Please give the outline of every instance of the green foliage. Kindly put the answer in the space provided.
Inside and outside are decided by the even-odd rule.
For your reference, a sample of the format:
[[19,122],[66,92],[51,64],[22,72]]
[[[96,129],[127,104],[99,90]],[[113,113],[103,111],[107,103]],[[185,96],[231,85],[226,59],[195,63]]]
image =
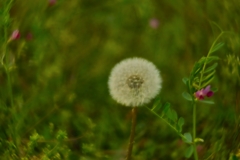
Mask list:
[[[218,51],[222,46],[223,48],[224,43],[220,42],[221,43],[216,44],[219,39],[224,33],[225,32],[221,32],[215,40],[212,45],[206,57],[203,56],[200,60],[195,63],[191,72],[189,78],[183,78],[183,83],[187,86],[189,93],[185,92],[184,91],[182,95],[186,100],[191,101],[193,101],[194,97],[193,96],[195,92],[206,87],[207,86],[213,81],[218,63],[216,63],[216,62],[212,64],[212,62],[219,60],[219,58],[220,57],[211,55],[211,53]],[[201,101],[204,103],[213,104],[213,102],[209,101]]]
[[[33,157],[37,157],[40,159],[55,159],[53,160],[67,159],[69,158],[69,154],[70,150],[66,145],[65,143],[68,141],[68,138],[65,131],[60,130],[56,132],[55,139],[47,139],[40,135],[35,131],[33,133],[30,137],[29,142],[28,140],[27,145],[24,150],[24,156],[21,157],[24,159],[32,159]],[[50,135],[53,136],[55,135]]]
[[192,135],[189,133],[184,133],[185,140],[184,138],[183,140],[187,143],[192,143]]
[[[133,155],[136,160],[157,159],[172,159],[183,160],[185,151],[190,144],[184,144],[181,139],[176,138],[177,134],[184,140],[183,133],[190,132],[192,118],[188,101],[184,101],[180,95],[181,91],[186,90],[185,98],[193,101],[195,92],[209,82],[218,88],[218,92],[212,97],[215,103],[214,107],[205,106],[201,102],[197,107],[197,135],[205,139],[199,154],[199,159],[222,159],[239,158],[238,150],[239,146],[239,79],[240,75],[239,54],[240,47],[239,32],[240,20],[238,12],[240,5],[237,0],[209,1],[203,3],[199,0],[186,3],[182,1],[157,0],[143,1],[130,0],[96,1],[91,0],[73,1],[57,0],[54,5],[49,5],[48,0],[42,1],[23,0],[25,1],[1,0],[0,5],[0,129],[0,159],[7,160],[62,159],[79,160],[104,159],[124,159],[129,136],[130,113],[129,108],[120,106],[114,102],[109,95],[107,84],[110,69],[118,62],[125,58],[136,56],[145,58],[153,62],[159,69],[163,79],[162,88],[160,93],[161,101],[153,110],[160,117],[159,121],[151,114],[146,113],[142,107],[138,109],[136,132]],[[212,20],[216,22],[225,30],[231,31],[228,37],[222,36],[212,47],[210,56],[206,56],[201,62],[196,60],[208,52],[210,46],[221,29],[210,26],[208,20]],[[22,36],[16,40],[8,42],[11,35],[17,28]],[[180,83],[179,77],[185,77],[197,62],[191,77],[183,79],[185,86]],[[155,17],[159,22],[159,26],[155,29],[150,26],[149,21]],[[205,60],[207,64],[202,72]]]
[[214,102],[209,100],[202,100],[199,102],[203,103],[208,104],[214,104]]
[[184,120],[181,116],[178,121],[178,124],[177,125],[178,129],[176,129],[180,131],[178,132],[182,132],[182,127],[184,124]]
[[187,149],[185,153],[185,157],[188,158],[190,158],[192,156],[194,149],[193,145],[190,145]]
[[[164,122],[176,132],[182,139],[186,140],[187,144],[188,143],[190,142],[187,142],[187,136],[186,138],[183,134],[182,136],[182,128],[185,122],[183,117],[180,117],[178,118],[177,112],[173,109],[170,107],[170,103],[167,102],[163,104],[159,98],[154,104],[152,108],[152,109],[145,107],[148,109],[159,118],[163,120],[163,122]],[[159,109],[162,107],[162,110]]]
[[185,99],[189,101],[193,101],[193,97],[188,93],[187,92],[183,92],[182,95]]
[[233,54],[228,54],[226,58],[227,58],[228,70],[235,79],[238,79],[239,82],[240,78],[240,60],[238,56]]

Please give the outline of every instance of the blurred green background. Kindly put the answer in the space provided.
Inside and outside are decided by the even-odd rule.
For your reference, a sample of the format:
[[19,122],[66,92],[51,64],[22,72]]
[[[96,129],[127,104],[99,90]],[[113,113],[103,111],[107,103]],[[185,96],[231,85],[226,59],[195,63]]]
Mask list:
[[[31,159],[41,159],[45,153],[43,148],[47,147],[54,148],[54,135],[60,130],[66,131],[69,140],[64,143],[66,150],[59,150],[60,159],[67,159],[62,155],[68,150],[68,159],[90,160],[103,159],[115,160],[124,159],[128,143],[131,121],[131,108],[121,106],[110,97],[107,84],[109,74],[113,66],[124,58],[135,57],[143,57],[154,63],[160,71],[163,80],[162,89],[159,95],[163,102],[170,102],[172,107],[185,119],[184,132],[191,132],[192,120],[192,109],[189,103],[183,99],[181,93],[187,89],[182,82],[182,77],[188,77],[195,62],[207,54],[213,41],[220,32],[216,26],[212,25],[212,20],[225,31],[231,31],[220,39],[226,44],[217,54],[221,57],[217,70],[217,74],[212,86],[219,88],[213,97],[215,105],[198,105],[197,112],[197,136],[202,138],[206,141],[198,146],[199,155],[200,159],[207,159],[226,160],[240,157],[239,142],[240,85],[239,80],[240,62],[236,60],[240,55],[239,27],[240,23],[240,4],[238,0],[197,0],[193,1],[179,0],[80,0],[58,0],[51,6],[47,0],[37,1],[27,0],[21,1],[15,0],[10,11],[11,23],[8,28],[9,36],[15,29],[19,29],[21,38],[10,43],[8,49],[11,59],[12,68],[11,72],[12,80],[16,123],[15,128],[18,136],[20,148],[26,148],[30,136],[35,132],[44,137],[45,143],[38,144],[31,154],[21,150],[19,156]],[[143,107],[138,109],[136,136],[133,153],[133,160],[150,160],[169,159],[184,160],[184,151],[187,146],[181,140],[174,131]],[[6,75],[2,67],[0,73],[0,95],[2,108],[6,107],[8,102]],[[7,128],[7,116],[1,112],[1,128]],[[157,22],[158,26],[151,26],[151,20]],[[1,26],[1,34],[4,27]]]

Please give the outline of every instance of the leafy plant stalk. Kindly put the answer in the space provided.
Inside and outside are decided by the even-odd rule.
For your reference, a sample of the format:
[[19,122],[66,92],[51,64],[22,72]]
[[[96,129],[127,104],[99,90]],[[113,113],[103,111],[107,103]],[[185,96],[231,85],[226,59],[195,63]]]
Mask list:
[[[212,45],[211,46],[206,58],[208,58],[211,54],[212,52],[213,54],[213,48],[214,48],[216,44],[219,39],[225,32],[222,31],[214,41]],[[207,64],[207,60],[205,60],[202,70],[199,83],[199,85],[200,87],[203,79],[203,75]]]
[[155,115],[162,120],[171,128],[184,140],[186,140],[186,137],[182,134],[170,123],[161,116],[151,109],[147,107],[146,108]]

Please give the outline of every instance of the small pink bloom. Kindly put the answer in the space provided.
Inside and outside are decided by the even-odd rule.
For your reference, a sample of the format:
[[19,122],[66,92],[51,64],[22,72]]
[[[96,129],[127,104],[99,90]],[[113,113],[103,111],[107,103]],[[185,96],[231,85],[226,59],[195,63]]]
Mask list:
[[159,20],[156,18],[152,18],[151,20],[150,18],[149,24],[151,28],[156,29],[158,28],[159,24]]
[[9,40],[15,40],[20,38],[20,34],[19,30],[14,30]]
[[202,89],[198,91],[195,93],[196,98],[200,100],[204,99],[205,94],[204,96],[204,90]]
[[208,85],[205,89],[205,94],[207,97],[211,97],[213,95],[213,91],[210,90],[210,87],[212,86]]
[[30,41],[31,39],[32,41],[33,37],[32,33],[29,32],[26,36],[26,40]]
[[213,96],[214,92],[213,94],[213,91],[210,90],[210,87],[212,86],[208,85],[207,87],[200,90],[195,93],[195,97],[199,100],[203,100],[206,96],[209,97]]
[[56,3],[56,0],[47,0],[49,1],[49,5],[52,6]]

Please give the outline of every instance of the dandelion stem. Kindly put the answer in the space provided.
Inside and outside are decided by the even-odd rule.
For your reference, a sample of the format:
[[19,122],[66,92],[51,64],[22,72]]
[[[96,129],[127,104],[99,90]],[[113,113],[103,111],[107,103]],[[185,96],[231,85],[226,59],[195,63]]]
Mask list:
[[132,123],[130,137],[129,142],[127,155],[126,160],[131,160],[132,148],[133,148],[134,140],[135,133],[136,121],[137,111],[136,107],[133,107],[132,110]]

